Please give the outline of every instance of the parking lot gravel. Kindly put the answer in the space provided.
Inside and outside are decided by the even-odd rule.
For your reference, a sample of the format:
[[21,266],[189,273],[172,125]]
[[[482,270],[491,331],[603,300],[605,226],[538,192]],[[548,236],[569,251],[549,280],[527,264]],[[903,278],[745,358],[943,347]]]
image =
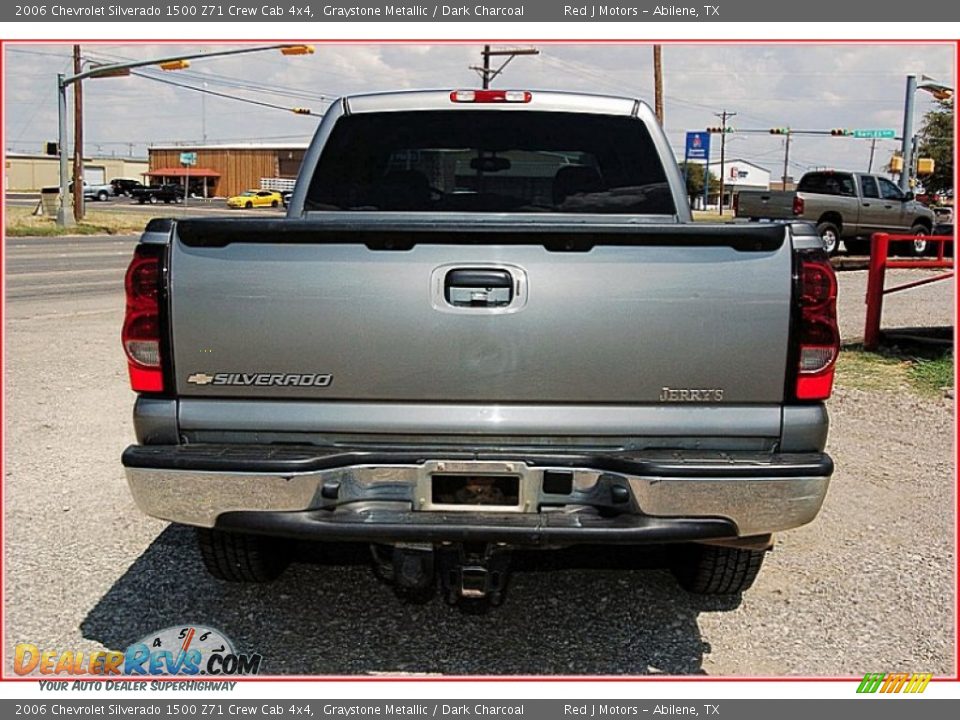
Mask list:
[[[265,587],[233,586],[205,576],[190,530],[143,517],[131,501],[119,462],[120,451],[133,440],[130,418],[132,400],[118,338],[124,302],[118,285],[46,296],[25,291],[6,305],[6,404],[4,489],[5,669],[10,675],[16,642],[64,650],[120,649],[153,631],[193,622],[219,628],[242,650],[262,653],[269,674],[658,674],[856,676],[868,671],[905,670],[942,674],[954,672],[955,489],[952,400],[908,393],[839,387],[829,406],[833,422],[828,447],[838,466],[824,509],[814,524],[780,536],[754,588],[739,599],[703,599],[684,594],[666,570],[663,550],[574,548],[556,553],[521,553],[503,606],[486,613],[448,606],[437,596],[419,604],[402,601],[372,573],[365,548],[356,546],[301,546],[295,563],[277,582]],[[954,297],[944,283],[890,299],[884,324],[952,325]],[[862,334],[864,272],[841,274],[841,319],[846,337]],[[19,252],[42,256],[42,249],[28,247],[8,255],[8,274]]]

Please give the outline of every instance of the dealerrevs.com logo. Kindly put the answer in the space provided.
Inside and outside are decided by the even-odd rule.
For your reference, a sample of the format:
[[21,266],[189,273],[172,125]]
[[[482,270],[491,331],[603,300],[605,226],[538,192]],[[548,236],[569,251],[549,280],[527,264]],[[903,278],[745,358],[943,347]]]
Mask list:
[[15,647],[14,670],[17,675],[116,676],[223,676],[254,675],[260,673],[263,656],[257,653],[247,654],[237,653],[231,641],[218,630],[198,625],[169,627],[157,633],[152,633],[121,651],[95,651],[91,652],[49,649],[41,650],[36,644],[20,643]]
[[912,694],[923,693],[932,678],[932,673],[867,673],[857,689],[856,693],[905,693]]

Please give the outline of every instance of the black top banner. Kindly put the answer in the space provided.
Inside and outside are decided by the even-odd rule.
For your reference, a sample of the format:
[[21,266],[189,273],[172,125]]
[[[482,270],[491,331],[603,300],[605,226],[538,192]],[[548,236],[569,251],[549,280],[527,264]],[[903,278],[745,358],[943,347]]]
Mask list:
[[916,0],[906,3],[889,0],[857,0],[839,3],[834,0],[806,0],[801,3],[772,3],[767,0],[710,0],[718,4],[702,4],[690,0],[685,4],[662,4],[651,2],[592,3],[549,0],[500,0],[496,2],[453,4],[426,2],[393,3],[380,0],[343,0],[336,2],[317,0],[281,0],[273,2],[246,0],[231,2],[180,0],[171,3],[142,0],[28,0],[23,4],[4,4],[0,9],[0,22],[93,22],[116,21],[201,22],[385,22],[615,22],[816,22],[950,22],[960,19],[960,3],[945,3],[940,0]]

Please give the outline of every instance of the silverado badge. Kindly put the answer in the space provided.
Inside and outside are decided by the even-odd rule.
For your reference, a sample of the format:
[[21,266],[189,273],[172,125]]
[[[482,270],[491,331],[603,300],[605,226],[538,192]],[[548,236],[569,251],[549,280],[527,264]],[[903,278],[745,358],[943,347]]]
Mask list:
[[304,374],[274,373],[216,373],[212,375],[201,372],[190,374],[186,382],[197,385],[234,386],[314,387],[329,387],[332,382],[332,375],[308,373]]

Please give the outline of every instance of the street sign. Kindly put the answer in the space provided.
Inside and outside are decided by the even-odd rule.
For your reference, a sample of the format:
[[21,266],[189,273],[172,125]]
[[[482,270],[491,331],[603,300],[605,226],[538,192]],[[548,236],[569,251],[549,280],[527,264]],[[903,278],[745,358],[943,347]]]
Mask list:
[[703,132],[686,132],[685,160],[709,160],[710,137],[710,133],[705,131]]
[[180,155],[180,164],[184,166],[196,166],[197,162],[197,152],[181,152]]
[[889,129],[855,129],[853,132],[853,137],[864,139],[893,139],[895,136],[895,130]]

